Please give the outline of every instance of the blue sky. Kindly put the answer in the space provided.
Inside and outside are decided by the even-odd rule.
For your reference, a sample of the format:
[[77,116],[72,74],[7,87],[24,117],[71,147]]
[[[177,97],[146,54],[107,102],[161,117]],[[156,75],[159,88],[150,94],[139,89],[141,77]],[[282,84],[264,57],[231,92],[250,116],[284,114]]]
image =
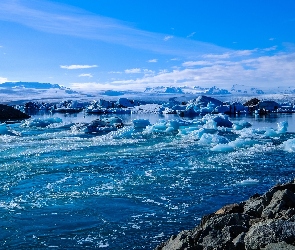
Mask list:
[[295,86],[295,0],[262,0],[258,1],[210,0],[206,1],[192,0],[176,1],[160,0],[50,0],[0,0],[0,82],[11,81],[32,81],[47,82],[63,85],[71,88],[91,91],[99,89],[142,89],[155,86],[193,86],[230,88],[234,83],[258,87]]

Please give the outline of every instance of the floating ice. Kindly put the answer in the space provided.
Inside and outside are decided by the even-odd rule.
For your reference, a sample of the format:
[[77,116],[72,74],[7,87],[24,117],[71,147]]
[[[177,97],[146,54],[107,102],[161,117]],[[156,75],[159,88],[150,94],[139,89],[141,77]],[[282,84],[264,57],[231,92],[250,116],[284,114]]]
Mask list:
[[291,152],[295,152],[295,139],[290,139],[288,140],[284,142],[283,142],[282,146],[283,144],[283,149],[286,151]]
[[136,104],[138,107],[139,103],[134,101],[135,100],[130,100],[126,98],[119,98],[116,104],[120,107],[126,108],[130,107],[134,107]]
[[118,128],[122,128],[124,126],[122,121],[120,118],[116,117],[111,117],[109,118],[97,119],[93,121],[84,128],[84,132],[87,133],[101,133],[103,134],[108,133],[112,131],[116,131]]
[[51,117],[53,118],[49,118],[41,119],[41,118],[26,120],[22,125],[22,126],[27,127],[39,127],[43,128],[55,123],[62,123],[62,119],[57,117]]
[[280,134],[286,133],[288,128],[288,122],[286,121],[282,121],[284,122],[281,122],[277,124],[278,126],[277,132]]
[[238,184],[245,185],[251,185],[259,183],[259,180],[257,179],[248,178],[248,179],[243,180],[239,182],[238,183]]
[[205,124],[202,126],[207,129],[211,129],[216,130],[217,128],[217,122],[212,119],[213,120],[207,120]]
[[133,122],[134,128],[145,128],[150,125],[150,121],[147,119],[134,119]]
[[8,134],[8,130],[6,124],[0,124],[0,135],[3,135]]
[[208,123],[208,121],[212,121],[216,122],[216,126],[221,127],[227,127],[231,128],[233,124],[229,119],[230,118],[226,115],[220,114],[214,115],[206,114],[202,119],[202,120],[204,123]]
[[279,136],[277,132],[276,130],[275,132],[275,130],[271,128],[267,128],[264,134],[265,136],[272,137],[278,137]]
[[211,151],[222,152],[229,152],[234,151],[234,147],[228,144],[218,144],[214,146],[211,150]]
[[112,131],[110,135],[113,136],[111,137],[115,139],[124,138],[130,138],[134,132],[134,128],[132,127],[124,127],[124,128],[114,131]]
[[159,120],[159,122],[153,125],[147,126],[145,130],[144,129],[144,133],[148,133],[146,134],[153,133],[161,133],[166,132],[167,127],[166,125],[166,121],[164,120]]
[[271,137],[278,137],[282,134],[285,134],[287,132],[288,126],[288,122],[286,121],[284,121],[277,124],[278,127],[276,131],[275,130],[271,128],[267,128],[264,134],[265,135]]
[[250,138],[237,138],[237,139],[226,144],[218,144],[214,146],[211,150],[213,151],[220,152],[227,152],[232,151],[238,148],[249,147],[247,146],[252,146],[259,143],[257,140],[254,140]]
[[235,130],[241,130],[245,128],[248,128],[252,126],[249,122],[242,120],[234,123],[233,122],[232,128]]
[[218,135],[214,134],[203,133],[199,141],[202,144],[208,144],[206,145],[215,144],[224,144],[228,143],[228,139],[223,136]]

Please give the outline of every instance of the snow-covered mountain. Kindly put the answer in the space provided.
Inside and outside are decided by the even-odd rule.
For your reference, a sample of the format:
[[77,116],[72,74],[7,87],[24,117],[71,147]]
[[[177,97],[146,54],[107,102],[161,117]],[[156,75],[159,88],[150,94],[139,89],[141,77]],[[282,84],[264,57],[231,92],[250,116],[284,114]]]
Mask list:
[[197,86],[191,87],[187,86],[175,87],[166,87],[162,86],[154,87],[150,87],[146,88],[144,92],[146,93],[169,94],[194,94],[217,95],[236,95],[243,96],[243,95],[247,96],[251,95],[255,96],[257,95],[272,94],[295,94],[295,87],[288,87],[276,86],[268,88],[264,88],[252,86],[235,84],[230,88],[226,89],[215,87],[217,86],[209,87],[203,87]]
[[231,94],[236,95],[254,95],[273,94],[295,94],[295,87],[290,87],[292,86],[287,87],[279,86],[271,86],[266,88],[250,86],[236,84],[232,86],[232,87],[230,90]]
[[147,93],[153,93],[180,94],[200,94],[215,95],[219,95],[230,94],[229,90],[217,88],[216,86],[206,88],[197,86],[191,87],[187,86],[175,87],[169,87],[159,86],[157,87],[150,87],[146,88],[144,92]]
[[51,88],[59,89],[63,89],[65,88],[57,84],[46,83],[32,82],[5,82],[1,84],[0,83],[0,88],[10,88],[14,89],[25,88],[42,89],[53,89]]
[[170,93],[177,94],[184,94],[184,93],[181,87],[169,87],[159,86],[157,87],[150,87],[146,88],[144,92],[147,93],[167,93],[172,94]]
[[82,93],[77,92],[65,87],[61,86],[57,84],[44,83],[34,82],[7,82],[0,84],[0,102],[11,102],[23,100],[22,101],[38,100],[55,99],[65,99],[63,98],[69,99],[78,98],[84,95],[80,94]]

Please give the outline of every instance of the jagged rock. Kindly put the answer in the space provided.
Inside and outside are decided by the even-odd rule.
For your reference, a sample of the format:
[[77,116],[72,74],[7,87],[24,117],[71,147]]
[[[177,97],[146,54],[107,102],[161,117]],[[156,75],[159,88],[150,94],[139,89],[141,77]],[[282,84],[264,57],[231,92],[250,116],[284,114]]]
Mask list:
[[252,198],[252,197],[248,200],[247,200],[244,206],[244,213],[245,213],[251,216],[257,217],[261,216],[263,209],[266,205],[266,201],[264,197],[256,197]]
[[243,207],[239,204],[235,203],[235,204],[226,205],[214,213],[217,214],[221,214],[238,213],[242,213],[243,211]]
[[12,120],[25,119],[30,118],[30,116],[10,106],[6,105],[0,104],[0,120]]
[[287,244],[288,243],[283,242],[281,243],[274,243],[268,244],[265,248],[261,248],[261,250],[295,250],[295,246]]
[[283,210],[287,210],[288,208],[295,207],[295,197],[294,193],[293,193],[287,189],[283,190],[279,190],[274,193],[271,201],[263,210],[261,216],[263,217],[270,218],[274,218],[275,215]]
[[223,249],[234,250],[243,250],[266,249],[270,250],[277,249],[295,249],[295,181],[289,183],[275,186],[263,195],[256,194],[246,201],[239,204],[231,204],[223,207],[214,213],[203,217],[199,226],[192,230],[183,231],[176,236],[171,237],[168,241],[163,243],[156,248],[158,250],[196,250],[200,249],[215,250]]
[[291,221],[279,220],[265,220],[254,225],[250,227],[249,231],[247,232],[244,240],[246,248],[246,250],[261,249],[259,248],[264,247],[270,243],[285,242],[289,244],[295,244],[295,222]]
[[187,230],[188,231],[183,231],[176,236],[176,235],[171,236],[169,240],[164,244],[161,245],[156,248],[156,250],[163,249],[167,250],[172,249],[180,249],[182,250],[187,249],[191,246],[193,245],[193,240],[191,236],[192,234],[191,232]]

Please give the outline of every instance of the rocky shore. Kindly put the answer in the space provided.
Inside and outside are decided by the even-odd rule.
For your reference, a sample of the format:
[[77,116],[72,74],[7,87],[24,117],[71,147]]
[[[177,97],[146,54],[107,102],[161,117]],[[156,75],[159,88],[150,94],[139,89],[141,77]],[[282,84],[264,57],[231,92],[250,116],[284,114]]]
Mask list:
[[171,236],[170,239],[156,247],[156,250],[197,250],[201,249],[212,250],[232,249],[243,250],[257,249],[274,250],[285,249],[283,250],[295,249],[295,180],[292,182],[275,186],[263,195],[255,194],[247,200],[238,204],[231,204],[223,207],[214,213],[204,216],[201,221],[200,225],[193,229],[183,231],[176,235]]
[[2,104],[0,104],[0,121],[7,120],[15,120],[31,118],[28,115],[10,106]]

